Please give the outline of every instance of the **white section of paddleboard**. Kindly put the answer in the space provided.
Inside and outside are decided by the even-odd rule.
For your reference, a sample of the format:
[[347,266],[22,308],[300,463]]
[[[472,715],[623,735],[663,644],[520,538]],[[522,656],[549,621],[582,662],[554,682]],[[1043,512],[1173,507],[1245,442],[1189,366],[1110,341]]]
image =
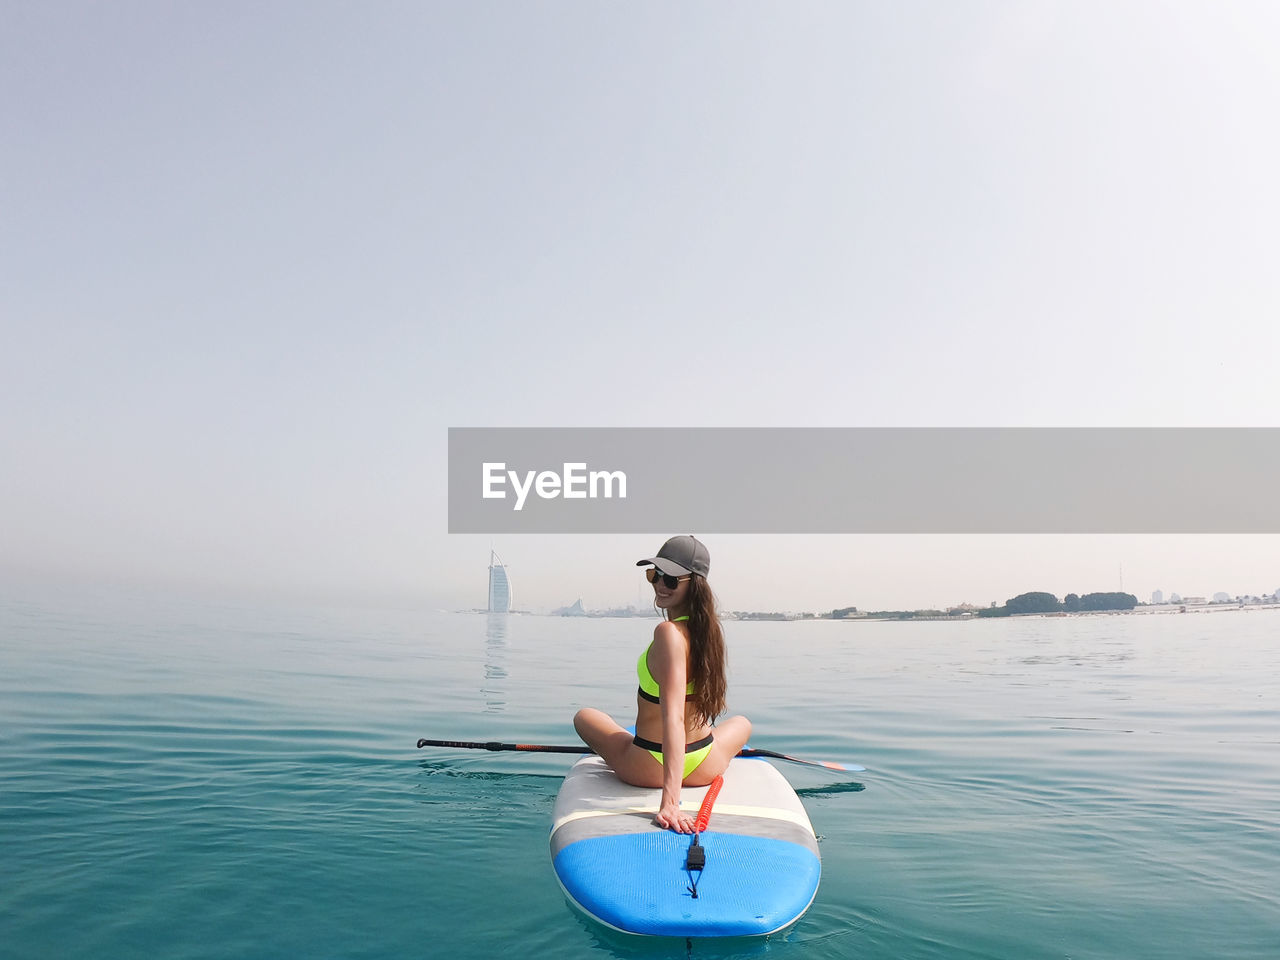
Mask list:
[[[698,880],[696,899],[690,889],[692,878],[684,866],[692,837],[659,828],[652,822],[660,803],[661,790],[624,785],[599,757],[587,756],[578,761],[566,776],[554,806],[550,839],[551,855],[557,879],[573,904],[596,921],[623,932],[649,935],[695,937],[765,935],[793,924],[811,904],[821,875],[817,841],[801,801],[785,778],[766,760],[738,758],[730,762],[706,832],[700,836],[707,864]],[[681,808],[697,814],[708,787],[683,789]]]

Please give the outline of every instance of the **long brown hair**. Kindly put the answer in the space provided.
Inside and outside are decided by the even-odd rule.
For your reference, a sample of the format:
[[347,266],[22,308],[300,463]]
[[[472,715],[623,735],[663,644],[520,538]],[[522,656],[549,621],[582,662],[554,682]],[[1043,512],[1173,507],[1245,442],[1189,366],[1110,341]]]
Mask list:
[[727,690],[726,669],[727,656],[721,625],[717,615],[715,597],[705,578],[694,573],[689,580],[688,625],[690,651],[689,660],[689,678],[694,684],[693,699],[690,703],[702,721],[709,725],[725,710]]

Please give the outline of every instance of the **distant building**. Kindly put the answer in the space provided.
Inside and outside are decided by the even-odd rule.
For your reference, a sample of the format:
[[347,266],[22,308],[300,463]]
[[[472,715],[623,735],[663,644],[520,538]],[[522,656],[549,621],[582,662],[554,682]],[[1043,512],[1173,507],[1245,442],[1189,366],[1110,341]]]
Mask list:
[[510,582],[505,567],[491,548],[491,561],[489,567],[488,603],[487,610],[491,613],[508,613],[511,608],[511,593]]
[[1179,604],[1183,602],[1183,600],[1181,596],[1175,592],[1170,595],[1169,601],[1170,603]]
[[1151,596],[1151,604],[1162,604],[1164,601],[1164,595],[1162,590],[1156,589]]
[[1230,595],[1224,592],[1216,592],[1213,596],[1213,603],[1227,603],[1231,601]]
[[583,607],[581,598],[578,598],[571,606],[558,608],[552,614],[565,617],[585,617],[587,614]]

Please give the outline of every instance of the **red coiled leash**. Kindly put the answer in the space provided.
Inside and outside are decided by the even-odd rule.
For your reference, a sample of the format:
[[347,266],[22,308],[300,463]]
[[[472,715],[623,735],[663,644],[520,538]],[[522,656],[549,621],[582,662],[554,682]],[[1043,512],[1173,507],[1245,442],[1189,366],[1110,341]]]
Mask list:
[[723,785],[723,775],[718,775],[709,786],[701,806],[695,822],[695,835],[706,830],[715,801]]
[[[723,784],[723,776],[717,776],[709,786],[695,821],[694,834],[687,856],[686,869],[690,878],[688,889],[694,899],[698,898],[697,886],[705,866],[705,850],[699,842],[699,834],[707,829],[713,806]],[[694,876],[695,870],[699,876]]]

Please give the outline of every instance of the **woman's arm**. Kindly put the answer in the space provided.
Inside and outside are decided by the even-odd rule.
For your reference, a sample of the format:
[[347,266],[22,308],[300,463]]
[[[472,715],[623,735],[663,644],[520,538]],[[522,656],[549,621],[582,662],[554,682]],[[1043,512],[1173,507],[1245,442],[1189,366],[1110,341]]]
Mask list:
[[684,770],[684,756],[686,737],[685,712],[687,641],[673,624],[664,621],[655,631],[655,641],[649,651],[649,669],[660,688],[664,769],[661,803],[655,820],[658,825],[685,833],[693,832],[694,816],[680,811],[680,799]]

